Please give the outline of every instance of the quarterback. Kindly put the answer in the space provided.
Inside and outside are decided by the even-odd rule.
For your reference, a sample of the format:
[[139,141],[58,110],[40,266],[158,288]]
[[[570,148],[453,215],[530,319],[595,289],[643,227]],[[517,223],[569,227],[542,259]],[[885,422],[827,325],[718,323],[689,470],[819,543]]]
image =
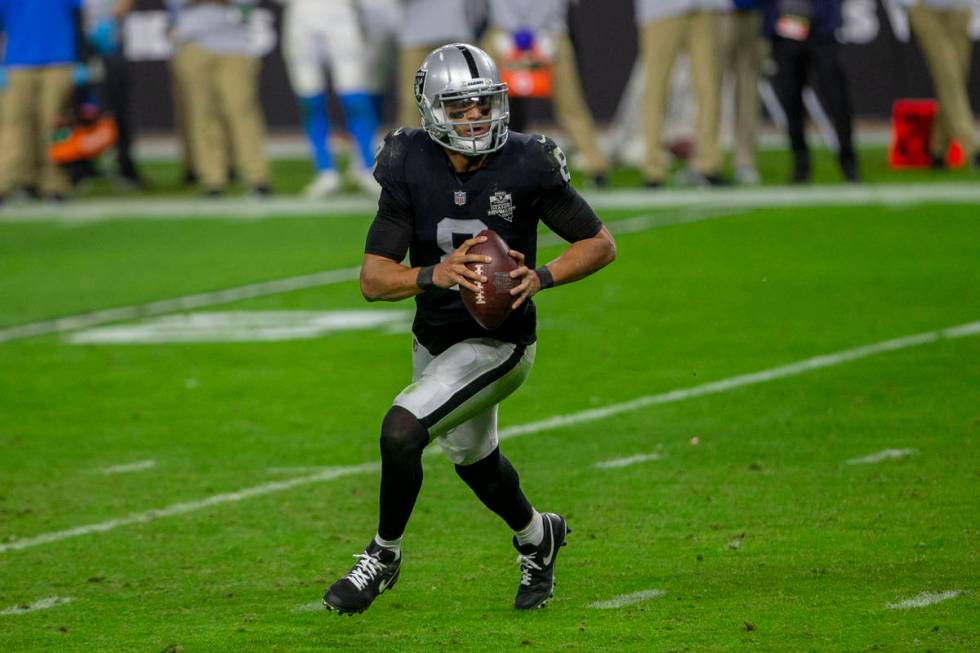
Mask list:
[[[561,514],[537,511],[521,490],[518,473],[498,449],[497,405],[525,381],[535,357],[535,308],[531,297],[541,290],[581,279],[613,261],[615,241],[584,199],[571,187],[565,157],[556,144],[547,137],[508,132],[507,86],[501,83],[493,60],[483,51],[468,44],[452,44],[435,49],[423,61],[415,77],[415,98],[422,117],[422,129],[400,129],[388,134],[376,159],[374,174],[382,189],[377,213],[367,236],[360,282],[365,299],[396,301],[414,296],[417,308],[413,328],[413,382],[398,395],[382,421],[380,443],[382,461],[379,526],[376,534],[349,573],[325,590],[324,606],[340,613],[360,613],[398,580],[402,561],[401,540],[422,484],[422,451],[434,438],[455,465],[457,474],[489,509],[501,517],[513,532],[521,576],[514,604],[517,609],[540,608],[553,592],[556,557],[570,530]],[[467,252],[486,238],[475,236],[489,227],[506,241],[518,266],[512,272],[513,311],[500,327],[488,332],[470,316],[461,300],[459,286],[477,292],[486,279],[465,264],[491,262],[491,257]],[[539,220],[570,243],[555,260],[536,268],[537,227]]]

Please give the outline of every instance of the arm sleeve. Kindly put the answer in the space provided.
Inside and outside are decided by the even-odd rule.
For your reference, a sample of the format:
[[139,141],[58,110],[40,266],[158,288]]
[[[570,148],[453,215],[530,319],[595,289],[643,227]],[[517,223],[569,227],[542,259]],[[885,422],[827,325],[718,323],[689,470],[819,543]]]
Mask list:
[[543,191],[538,200],[538,208],[541,219],[548,227],[562,238],[569,242],[574,242],[592,237],[599,233],[602,227],[602,223],[591,207],[571,185],[567,184],[560,188]]
[[411,243],[413,223],[411,214],[403,204],[397,199],[397,193],[393,193],[388,187],[383,186],[379,201],[378,211],[370,227],[365,247],[365,253],[382,256],[400,262],[404,259]]
[[414,221],[409,190],[404,178],[405,148],[400,130],[395,130],[386,136],[375,158],[374,176],[382,188],[377,213],[369,231],[364,253],[382,256],[400,262],[404,259],[411,243]]

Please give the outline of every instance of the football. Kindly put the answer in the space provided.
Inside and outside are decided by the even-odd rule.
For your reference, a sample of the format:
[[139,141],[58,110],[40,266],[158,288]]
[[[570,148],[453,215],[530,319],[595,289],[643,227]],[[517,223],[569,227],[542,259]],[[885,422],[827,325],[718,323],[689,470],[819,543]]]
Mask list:
[[510,247],[494,230],[485,229],[477,236],[486,236],[488,240],[470,248],[467,253],[490,256],[493,260],[489,263],[468,263],[467,267],[488,279],[486,283],[477,283],[481,288],[481,292],[475,293],[463,287],[460,288],[464,304],[471,315],[483,329],[493,330],[502,325],[512,311],[511,306],[515,299],[509,292],[518,282],[508,274],[520,266],[518,262],[508,254]]

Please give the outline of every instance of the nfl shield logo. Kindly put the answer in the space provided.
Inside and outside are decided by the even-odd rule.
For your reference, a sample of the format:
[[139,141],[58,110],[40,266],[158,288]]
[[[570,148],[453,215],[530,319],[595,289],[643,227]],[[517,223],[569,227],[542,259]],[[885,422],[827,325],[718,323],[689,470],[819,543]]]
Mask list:
[[454,191],[454,201],[455,205],[460,206],[465,205],[466,201],[466,191]]

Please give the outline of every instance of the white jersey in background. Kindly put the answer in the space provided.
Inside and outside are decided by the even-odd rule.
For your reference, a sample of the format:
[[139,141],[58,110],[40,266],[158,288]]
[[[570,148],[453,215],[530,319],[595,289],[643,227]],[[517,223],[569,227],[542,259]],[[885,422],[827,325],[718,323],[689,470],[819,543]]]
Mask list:
[[565,34],[567,30],[567,19],[569,0],[489,0],[488,7],[489,16],[488,21],[490,25],[511,33],[521,29],[531,29],[537,31],[545,31],[555,34]]
[[199,5],[188,0],[168,0],[167,5],[177,13],[173,31],[173,39],[175,43],[193,43],[209,51],[227,54],[250,55],[257,55],[257,49],[249,25],[250,14],[259,0],[234,0],[227,4],[204,3]]
[[469,42],[474,39],[475,27],[485,15],[485,6],[483,2],[471,0],[402,0],[403,15],[399,37],[399,44],[403,47],[429,47],[435,44],[443,44],[455,42]]
[[283,20],[283,54],[293,88],[297,95],[306,96],[322,93],[326,87],[325,68],[329,69],[333,88],[339,93],[367,90],[371,73],[366,32],[355,0],[289,0],[286,4]]

